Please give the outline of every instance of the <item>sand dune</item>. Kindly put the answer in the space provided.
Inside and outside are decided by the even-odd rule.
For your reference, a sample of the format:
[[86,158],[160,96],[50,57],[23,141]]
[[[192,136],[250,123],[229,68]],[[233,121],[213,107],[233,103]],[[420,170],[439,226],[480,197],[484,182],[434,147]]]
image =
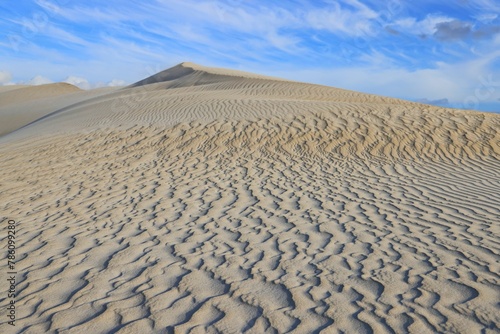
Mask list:
[[[0,332],[49,333],[109,332],[124,333],[242,333],[321,333],[476,333],[500,332],[500,207],[500,135],[500,115],[440,108],[396,99],[184,63],[128,87],[112,91],[84,92],[58,87],[50,97],[39,86],[0,93],[0,124],[11,124],[0,138],[1,202],[4,218],[17,220],[17,317],[15,329],[2,317]],[[27,112],[34,117],[16,118],[15,108],[26,108],[21,92],[27,89],[36,97]],[[3,95],[18,92],[21,99],[4,104]],[[5,294],[0,295],[1,310],[5,310],[8,300]]]
[[56,83],[37,86],[5,86],[10,89],[0,90],[0,116],[3,120],[0,124],[0,136],[10,133],[23,127],[63,108],[88,99],[108,93],[117,89],[113,87],[100,88],[89,91],[84,91],[75,86],[65,83]]

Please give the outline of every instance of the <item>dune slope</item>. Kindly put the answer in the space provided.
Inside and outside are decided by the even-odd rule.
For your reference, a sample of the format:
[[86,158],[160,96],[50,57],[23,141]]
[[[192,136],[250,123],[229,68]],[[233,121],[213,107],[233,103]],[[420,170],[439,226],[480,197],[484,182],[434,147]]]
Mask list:
[[[82,332],[235,333],[295,332],[300,333],[373,333],[498,332],[500,328],[500,240],[500,159],[500,115],[440,108],[394,99],[184,63],[123,89],[95,95],[55,108],[37,120],[0,138],[1,203],[5,230],[7,218],[17,221],[17,323],[14,331],[2,318],[0,331],[76,333]],[[0,295],[0,307],[4,310],[9,300]]]
[[[7,86],[0,90],[0,117],[2,121],[0,124],[0,136],[11,133],[46,116],[57,112],[61,109],[79,102],[108,93],[116,89],[112,87],[101,88],[90,91],[84,91],[75,86],[65,83],[58,83],[35,86]],[[31,135],[36,134],[31,131]]]

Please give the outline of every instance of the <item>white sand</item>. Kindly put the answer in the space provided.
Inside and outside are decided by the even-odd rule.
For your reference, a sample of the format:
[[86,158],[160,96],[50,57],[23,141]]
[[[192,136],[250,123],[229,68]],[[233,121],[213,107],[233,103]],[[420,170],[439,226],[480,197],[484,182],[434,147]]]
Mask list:
[[[60,84],[0,91],[0,172],[2,217],[17,220],[17,317],[15,329],[6,323],[7,293],[0,294],[0,332],[47,333],[184,333],[264,333],[268,332],[325,333],[496,333],[500,326],[500,134],[500,115],[447,109],[321,86],[305,84],[183,63],[146,81],[119,90],[86,92]],[[3,219],[1,247],[5,248],[7,223]]]

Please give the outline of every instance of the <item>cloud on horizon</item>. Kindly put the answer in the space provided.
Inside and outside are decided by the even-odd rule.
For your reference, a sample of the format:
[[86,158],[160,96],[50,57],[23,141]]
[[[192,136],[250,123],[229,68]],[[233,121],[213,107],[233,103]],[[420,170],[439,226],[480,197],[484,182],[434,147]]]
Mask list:
[[91,84],[89,83],[87,79],[74,76],[68,76],[63,82],[71,84],[78,87],[82,89],[86,89],[87,90],[91,88]]
[[12,76],[9,72],[5,71],[0,71],[0,85],[2,85],[7,84],[11,82]]
[[34,77],[29,81],[22,84],[33,85],[40,85],[53,83],[53,81],[47,78],[40,75],[38,75]]

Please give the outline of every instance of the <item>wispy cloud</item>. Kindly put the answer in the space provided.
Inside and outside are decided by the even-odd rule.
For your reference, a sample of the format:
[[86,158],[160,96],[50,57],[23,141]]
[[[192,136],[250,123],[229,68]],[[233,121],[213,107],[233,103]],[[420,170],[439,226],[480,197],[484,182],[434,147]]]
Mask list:
[[[500,46],[500,4],[493,0],[479,0],[436,4],[426,0],[417,4],[396,0],[382,2],[374,0],[356,0],[322,1],[294,0],[283,2],[216,0],[155,0],[147,2],[125,2],[120,0],[75,2],[60,0],[37,0],[29,5],[0,5],[0,11],[5,19],[0,22],[0,47],[4,68],[13,74],[13,81],[28,81],[35,73],[59,81],[71,76],[88,80],[90,86],[115,79],[132,82],[181,61],[189,60],[213,66],[231,67],[271,74],[281,71],[301,81],[296,73],[302,73],[306,81],[308,73],[316,73],[314,79],[322,83],[399,97],[437,99],[448,98],[450,102],[462,100],[469,94],[478,75],[489,74],[500,77],[500,66],[493,56]],[[490,96],[493,102],[499,97]],[[470,71],[467,75],[457,75]]]
[[374,32],[371,29],[373,22],[378,16],[376,12],[358,1],[347,1],[351,8],[343,7],[340,2],[332,2],[331,5],[326,8],[317,8],[309,10],[305,12],[305,22],[310,28],[326,30],[335,33],[350,36],[370,35]]
[[466,4],[470,7],[481,11],[490,15],[493,14],[500,14],[500,3],[496,0],[476,0],[472,1],[467,1]]
[[421,37],[426,37],[430,35],[435,35],[438,25],[452,20],[452,17],[435,14],[430,14],[425,17],[426,18],[418,19],[415,17],[405,17],[395,20],[391,26],[395,29],[414,35]]

